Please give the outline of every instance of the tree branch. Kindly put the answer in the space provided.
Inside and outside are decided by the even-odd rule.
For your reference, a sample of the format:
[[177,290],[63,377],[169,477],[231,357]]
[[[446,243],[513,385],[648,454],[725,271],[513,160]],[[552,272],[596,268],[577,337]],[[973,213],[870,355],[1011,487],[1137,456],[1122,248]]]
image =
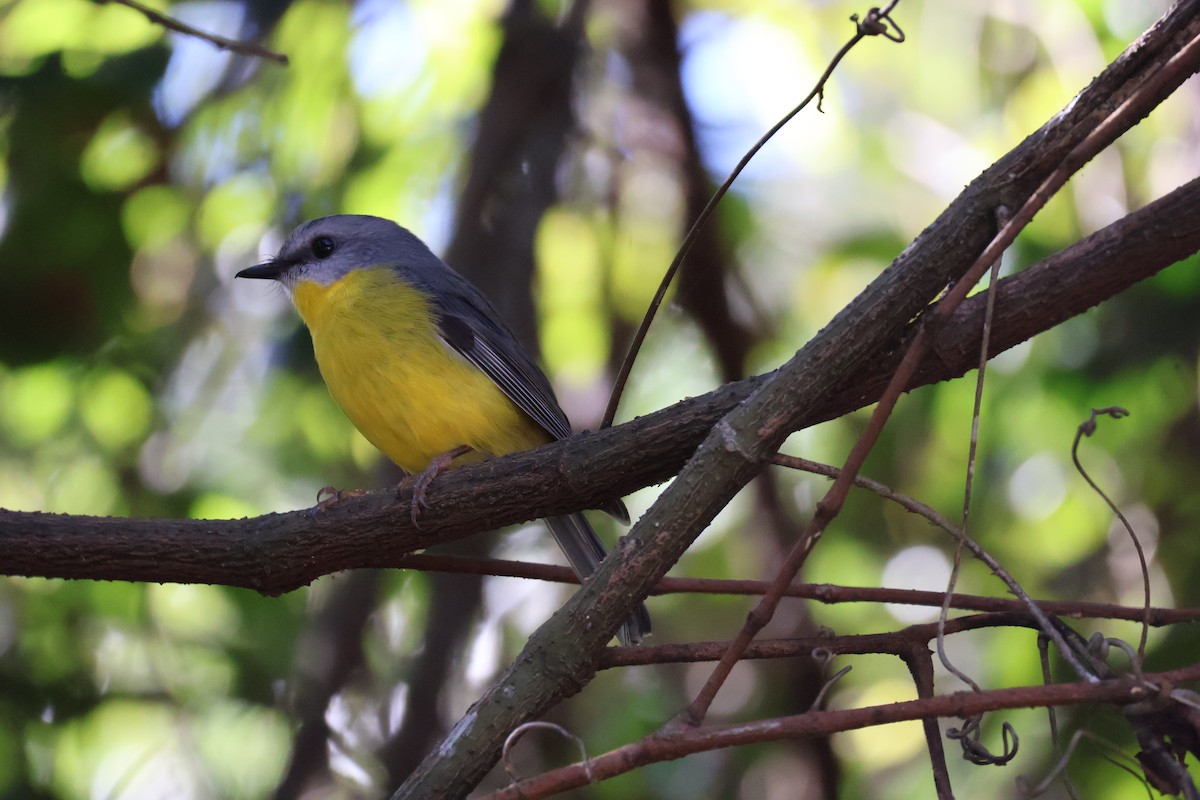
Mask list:
[[[587,766],[575,764],[533,777],[486,796],[487,800],[530,800],[597,782],[648,764],[680,758],[691,754],[745,744],[787,740],[835,733],[904,721],[955,717],[964,718],[1002,709],[1064,706],[1094,703],[1125,705],[1153,698],[1156,694],[1142,681],[1131,678],[1097,682],[1027,686],[978,692],[960,692],[878,706],[839,710],[818,710],[793,716],[751,722],[708,726],[688,730],[686,736],[658,733],[589,760]],[[1200,664],[1185,669],[1142,675],[1143,680],[1163,687],[1200,679]]]
[[[411,494],[384,491],[341,502],[317,516],[304,510],[241,520],[160,520],[95,517],[0,510],[0,561],[4,575],[217,584],[245,587],[270,595],[291,591],[329,572],[361,567],[404,566],[403,557],[436,541],[443,544],[485,530],[590,506],[672,477],[719,417],[745,399],[771,376],[760,374],[616,427],[448,473],[435,480],[428,493],[431,504],[415,529],[407,515]],[[993,342],[996,354],[1079,314],[1200,249],[1200,182],[1199,178],[999,284]],[[969,298],[947,324],[918,369],[913,388],[962,375],[975,367],[984,299]],[[856,378],[831,397],[804,408],[799,424],[806,427],[874,402],[892,371],[911,327],[871,356]]]
[[[794,357],[718,423],[676,478],[581,590],[532,636],[524,651],[464,717],[438,749],[396,793],[394,798],[461,797],[474,787],[498,757],[507,733],[585,685],[594,673],[600,651],[633,605],[646,595],[728,500],[752,478],[784,439],[809,420],[812,408],[828,402],[874,355],[891,344],[944,287],[966,271],[994,237],[997,208],[1021,208],[1072,151],[1089,136],[1139,87],[1150,85],[1155,103],[1169,95],[1187,75],[1176,74],[1172,81],[1154,81],[1157,72],[1200,33],[1200,0],[1177,4],[1060,113],[969,185],[965,191],[891,266]],[[1105,130],[1113,138],[1137,120],[1126,116],[1121,125],[1109,124]],[[953,708],[945,713],[976,713]]]
[[196,28],[147,6],[137,0],[95,0],[99,3],[114,2],[139,12],[152,22],[174,32],[210,43],[219,49],[243,55],[271,60],[285,66],[290,62],[286,55],[273,51],[257,43],[230,39]]
[[[577,576],[569,567],[506,560],[423,554],[405,556],[397,566],[409,569],[531,579],[574,584],[580,583]],[[860,602],[901,604],[941,608],[946,599],[943,592],[888,588],[795,583],[786,588],[785,596],[815,600],[825,604]],[[682,577],[664,577],[654,587],[650,596],[687,593],[749,596],[763,594],[769,585],[767,581]],[[1037,600],[1037,604],[1049,614],[1068,617],[1116,619],[1139,622],[1146,618],[1145,608],[1097,602]],[[1007,598],[956,593],[950,596],[949,603],[953,609],[986,612],[1023,612],[1027,609],[1022,601]],[[1149,623],[1155,627],[1200,621],[1200,608],[1150,608]]]

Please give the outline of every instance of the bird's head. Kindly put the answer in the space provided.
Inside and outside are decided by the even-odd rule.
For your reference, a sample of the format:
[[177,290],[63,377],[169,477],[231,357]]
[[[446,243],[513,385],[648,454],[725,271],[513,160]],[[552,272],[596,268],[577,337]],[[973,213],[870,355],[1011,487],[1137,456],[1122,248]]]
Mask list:
[[301,280],[328,287],[357,269],[385,267],[414,267],[426,264],[439,264],[438,260],[418,238],[406,229],[387,219],[362,215],[337,215],[315,219],[300,225],[291,233],[277,255],[265,262],[238,272],[235,277],[276,280],[291,294]]

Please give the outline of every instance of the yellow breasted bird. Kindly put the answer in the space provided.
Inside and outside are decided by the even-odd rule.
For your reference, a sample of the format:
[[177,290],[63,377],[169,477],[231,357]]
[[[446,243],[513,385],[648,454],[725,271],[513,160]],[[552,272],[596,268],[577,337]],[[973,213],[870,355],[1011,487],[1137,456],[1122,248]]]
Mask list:
[[[315,219],[296,227],[274,259],[239,272],[236,277],[276,280],[284,286],[311,334],[318,367],[335,401],[364,436],[406,472],[431,476],[464,451],[459,463],[528,449],[571,435],[570,425],[543,373],[501,319],[495,308],[474,286],[442,262],[414,234],[391,221],[371,216],[343,215]],[[545,520],[576,574],[586,579],[605,556],[604,547],[582,514],[574,513]],[[650,618],[643,604],[617,635],[623,644],[638,643],[650,630]],[[627,522],[629,514],[617,500],[604,510]]]

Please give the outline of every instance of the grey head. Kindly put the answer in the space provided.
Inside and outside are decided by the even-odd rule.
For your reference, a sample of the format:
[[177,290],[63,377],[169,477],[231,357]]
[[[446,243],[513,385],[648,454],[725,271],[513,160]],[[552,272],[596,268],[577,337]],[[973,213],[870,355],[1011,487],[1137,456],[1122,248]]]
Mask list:
[[240,271],[235,277],[278,280],[290,293],[301,279],[328,286],[358,268],[384,266],[417,270],[448,270],[424,243],[408,230],[387,219],[364,215],[333,215],[305,222],[293,230],[276,256],[266,262]]

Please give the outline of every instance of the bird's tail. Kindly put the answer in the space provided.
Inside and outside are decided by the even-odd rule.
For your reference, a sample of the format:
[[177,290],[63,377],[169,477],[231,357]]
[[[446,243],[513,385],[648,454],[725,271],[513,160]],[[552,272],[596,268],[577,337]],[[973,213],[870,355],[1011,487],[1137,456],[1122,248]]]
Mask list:
[[[605,548],[581,512],[569,515],[549,517],[545,520],[559,546],[566,556],[570,564],[580,578],[585,579],[593,573],[606,554]],[[633,616],[623,624],[617,635],[621,645],[636,645],[651,632],[651,619],[644,604],[639,604]]]

